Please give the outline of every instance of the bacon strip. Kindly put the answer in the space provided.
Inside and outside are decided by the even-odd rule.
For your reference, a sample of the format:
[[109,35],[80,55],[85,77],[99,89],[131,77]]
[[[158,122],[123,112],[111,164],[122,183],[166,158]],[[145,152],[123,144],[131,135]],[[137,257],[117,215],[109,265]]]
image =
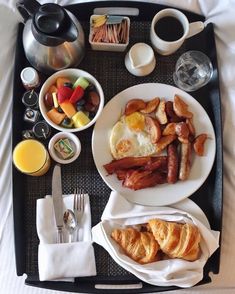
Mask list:
[[167,171],[167,156],[159,156],[155,158],[152,158],[152,162],[147,164],[145,167],[145,170],[153,171],[156,170]]
[[121,169],[126,169],[136,167],[142,167],[148,164],[149,163],[151,163],[151,157],[149,156],[145,156],[147,157],[126,157],[118,160],[114,160],[109,163],[104,165],[104,167],[108,173],[109,174],[113,174],[116,170]]
[[139,167],[144,166],[149,163],[151,163],[151,157],[149,156],[143,156],[141,157],[127,157],[111,161],[111,162],[104,165],[104,167],[110,176],[112,174],[117,170],[120,169],[126,169],[135,167]]
[[115,172],[116,174],[118,179],[122,181],[125,180],[126,177],[130,175],[134,170],[135,172],[135,169],[119,169]]
[[166,174],[161,174],[163,173],[149,171],[145,170],[141,171],[142,170],[136,170],[129,174],[123,182],[123,186],[134,190],[137,190],[149,187],[152,187],[158,184],[161,184],[166,183]]

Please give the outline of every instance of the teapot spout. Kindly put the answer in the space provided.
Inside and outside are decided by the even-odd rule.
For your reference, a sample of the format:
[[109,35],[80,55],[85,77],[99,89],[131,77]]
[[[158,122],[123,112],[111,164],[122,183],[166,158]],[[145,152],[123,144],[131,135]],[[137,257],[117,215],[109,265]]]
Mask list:
[[67,25],[66,24],[65,28],[63,32],[62,31],[60,36],[64,41],[71,42],[72,42],[76,40],[78,36],[78,31],[76,26],[70,17],[67,15],[66,19]]
[[35,0],[19,0],[16,4],[16,6],[18,10],[26,22],[27,20],[27,19],[31,17],[37,12],[41,5],[40,4],[40,3]]

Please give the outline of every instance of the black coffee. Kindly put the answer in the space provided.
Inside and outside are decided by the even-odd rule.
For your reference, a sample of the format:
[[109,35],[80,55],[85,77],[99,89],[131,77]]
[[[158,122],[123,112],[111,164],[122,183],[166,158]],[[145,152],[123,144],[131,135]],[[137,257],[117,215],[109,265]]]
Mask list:
[[165,41],[175,41],[179,39],[183,36],[184,32],[184,29],[182,24],[177,18],[169,16],[165,17],[164,17],[158,20],[154,27],[155,31],[159,38]]

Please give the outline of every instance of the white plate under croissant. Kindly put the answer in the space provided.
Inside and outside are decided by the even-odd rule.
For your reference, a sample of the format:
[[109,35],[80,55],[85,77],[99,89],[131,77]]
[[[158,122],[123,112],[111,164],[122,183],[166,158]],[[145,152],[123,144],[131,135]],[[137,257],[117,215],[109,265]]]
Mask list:
[[[203,269],[208,259],[215,251],[219,245],[219,232],[212,231],[204,213],[196,204],[189,199],[186,199],[170,207],[159,207],[141,206],[130,202],[116,192],[112,192],[102,215],[102,221],[92,228],[93,241],[102,246],[119,265],[143,281],[150,284],[161,286],[167,286],[190,287],[198,283],[203,277]],[[143,234],[141,239],[139,233],[134,232],[132,236],[127,232],[124,243],[121,244],[125,247],[132,245],[127,249],[123,250],[112,237],[112,232],[116,232],[115,239],[125,236],[119,231],[114,230],[125,230],[128,228],[133,228],[143,232],[149,232],[149,234]],[[127,256],[127,251],[133,253],[133,257]],[[146,249],[149,253],[145,255]],[[150,222],[151,219],[155,221]],[[137,261],[133,259],[134,256]]]

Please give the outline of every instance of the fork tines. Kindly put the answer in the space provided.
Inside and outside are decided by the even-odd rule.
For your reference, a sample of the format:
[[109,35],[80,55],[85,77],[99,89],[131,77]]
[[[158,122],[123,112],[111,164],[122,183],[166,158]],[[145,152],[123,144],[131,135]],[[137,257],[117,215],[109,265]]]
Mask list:
[[74,211],[83,212],[84,210],[84,193],[83,189],[75,188],[74,193]]

